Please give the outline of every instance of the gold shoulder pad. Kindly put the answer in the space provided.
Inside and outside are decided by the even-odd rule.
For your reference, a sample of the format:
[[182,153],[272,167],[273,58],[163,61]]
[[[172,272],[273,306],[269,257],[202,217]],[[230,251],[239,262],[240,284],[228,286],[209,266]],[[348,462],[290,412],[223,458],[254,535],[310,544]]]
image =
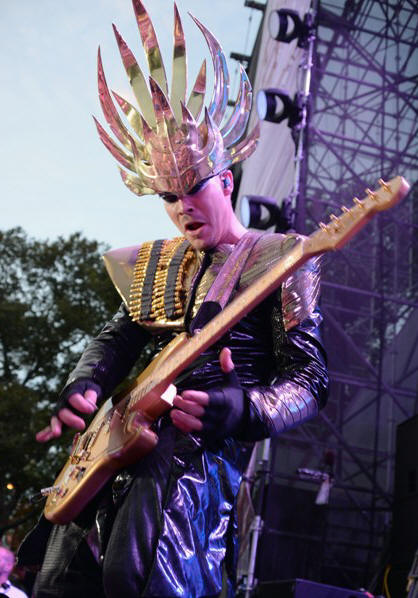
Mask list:
[[102,256],[108,273],[114,285],[126,306],[128,307],[129,303],[129,299],[130,287],[132,283],[134,269],[140,245],[132,246],[108,251]]
[[104,255],[105,263],[110,276],[127,307],[133,320],[139,322],[152,322],[165,323],[169,321],[176,321],[183,316],[186,296],[191,273],[196,261],[196,253],[188,242],[182,236],[169,240],[159,240],[146,242],[139,246],[111,251]]

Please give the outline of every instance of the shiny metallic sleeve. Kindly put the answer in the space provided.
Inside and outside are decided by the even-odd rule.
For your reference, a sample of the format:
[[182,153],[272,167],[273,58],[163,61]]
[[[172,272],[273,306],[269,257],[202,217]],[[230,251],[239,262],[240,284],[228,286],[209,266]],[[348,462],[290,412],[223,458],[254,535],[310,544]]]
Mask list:
[[[322,345],[319,329],[322,318],[318,306],[319,272],[318,263],[312,260],[305,268],[299,271],[286,282],[277,296],[271,315],[275,369],[272,373],[270,385],[249,387],[245,392],[248,404],[248,423],[245,435],[250,439],[255,440],[268,436],[275,436],[308,420],[317,415],[319,409],[325,405],[327,399],[328,381],[325,352]],[[299,320],[303,313],[303,321]]]
[[288,429],[292,428],[317,415],[319,410],[317,401],[309,391],[295,383],[290,381],[283,381],[282,383],[266,387],[250,389],[246,394],[250,401],[250,417],[252,421],[250,435],[257,434],[257,440],[259,436],[258,431],[263,437],[264,433],[269,436],[275,436]]

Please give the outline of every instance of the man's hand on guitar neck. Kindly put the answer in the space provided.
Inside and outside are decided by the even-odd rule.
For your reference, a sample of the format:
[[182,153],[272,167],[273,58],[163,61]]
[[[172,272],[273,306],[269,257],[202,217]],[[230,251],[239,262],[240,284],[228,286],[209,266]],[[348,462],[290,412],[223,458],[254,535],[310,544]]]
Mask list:
[[66,387],[60,397],[49,425],[36,434],[36,440],[39,442],[46,442],[61,435],[63,424],[80,431],[84,429],[86,424],[82,418],[77,414],[91,414],[97,410],[96,403],[101,394],[100,387],[91,380],[83,379],[75,381]]
[[219,357],[220,366],[224,376],[224,383],[222,387],[211,389],[207,392],[192,390],[183,391],[181,395],[177,395],[174,399],[173,404],[175,408],[171,410],[170,414],[173,424],[184,433],[195,432],[203,436],[207,435],[213,437],[226,437],[239,431],[243,423],[245,407],[245,397],[234,368],[234,364],[231,357],[231,352],[229,348],[223,348]]

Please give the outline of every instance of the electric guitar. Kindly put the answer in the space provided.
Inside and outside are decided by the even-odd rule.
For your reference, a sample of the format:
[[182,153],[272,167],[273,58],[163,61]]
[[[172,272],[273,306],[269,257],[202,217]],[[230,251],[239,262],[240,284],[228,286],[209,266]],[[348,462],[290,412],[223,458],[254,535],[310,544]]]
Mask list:
[[368,222],[375,213],[388,209],[400,201],[408,193],[409,185],[403,177],[397,177],[386,183],[380,179],[380,188],[375,191],[366,190],[367,196],[362,200],[354,198],[351,209],[343,207],[341,216],[332,215],[328,224],[320,223],[319,229],[293,246],[272,268],[230,302],[224,309],[196,334],[190,337],[185,333],[178,335],[139,376],[129,390],[104,402],[86,431],[75,436],[70,456],[53,485],[40,491],[47,497],[44,513],[47,519],[55,523],[64,524],[74,519],[116,471],[139,460],[156,446],[159,439],[151,428],[154,421],[171,408],[176,392],[173,383],[177,376],[203,352],[218,340],[235,324],[281,284],[289,275],[311,257],[341,247]]

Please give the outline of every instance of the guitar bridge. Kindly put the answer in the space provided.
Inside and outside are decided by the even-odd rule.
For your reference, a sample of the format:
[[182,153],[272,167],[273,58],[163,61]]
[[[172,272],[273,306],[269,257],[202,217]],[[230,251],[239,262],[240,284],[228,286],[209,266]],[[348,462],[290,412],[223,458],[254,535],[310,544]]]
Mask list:
[[40,490],[40,494],[42,497],[46,497],[54,493],[57,494],[60,492],[61,488],[61,486],[57,485],[58,486],[54,486],[43,488]]

